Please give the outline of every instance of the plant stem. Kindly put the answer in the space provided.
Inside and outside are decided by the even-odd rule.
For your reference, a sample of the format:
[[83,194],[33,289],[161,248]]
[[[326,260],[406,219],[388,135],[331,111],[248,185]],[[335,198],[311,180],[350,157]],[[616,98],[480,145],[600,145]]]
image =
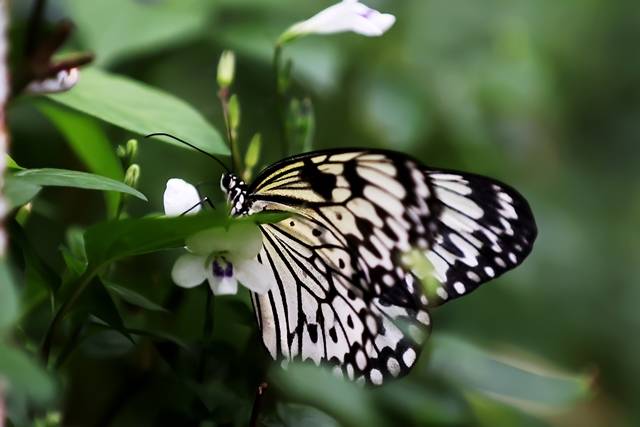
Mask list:
[[55,314],[45,334],[41,347],[40,354],[45,366],[47,366],[50,354],[52,342],[59,324],[64,318],[67,312],[79,298],[91,282],[98,270],[98,268],[88,269],[77,279],[77,283],[71,296],[65,301],[64,301]]
[[86,327],[86,323],[81,323],[75,327],[73,331],[64,348],[60,351],[56,360],[53,366],[56,371],[62,366],[67,359],[70,354],[74,351],[77,346],[82,340],[82,335]]
[[252,409],[251,416],[249,424],[250,427],[257,427],[258,419],[262,403],[264,393],[268,387],[268,382],[262,382],[257,388],[253,406]]
[[232,163],[234,171],[239,175],[242,174],[239,150],[237,143],[237,136],[232,128],[229,113],[229,98],[230,96],[228,88],[221,88],[218,93],[218,96],[221,103],[224,120],[227,133],[227,137],[231,151]]
[[207,295],[205,305],[202,341],[202,351],[200,357],[200,361],[198,369],[198,381],[203,382],[205,378],[206,368],[206,355],[210,339],[213,331],[214,323],[214,314],[215,302],[213,292],[206,288]]
[[203,330],[203,337],[205,340],[209,340],[213,332],[214,322],[215,298],[214,293],[207,289],[207,296],[205,304],[205,308]]
[[[0,61],[0,153],[0,186],[0,261],[4,256],[8,239],[8,235],[5,229],[4,220],[5,216],[8,212],[6,207],[9,203],[5,200],[4,193],[4,178],[6,166],[5,159],[9,152],[9,134],[7,131],[5,120],[5,110],[9,89],[8,58],[2,57]],[[9,14],[7,2],[3,2],[0,6],[0,47],[4,53],[9,51],[8,29],[9,23]],[[0,414],[0,423],[3,423],[3,418]]]
[[276,110],[278,122],[278,126],[282,141],[283,147],[283,157],[290,155],[290,147],[289,140],[286,128],[285,105],[285,95],[281,87],[281,75],[280,75],[282,68],[282,45],[278,43],[274,49],[273,63],[274,81],[274,87],[276,95]]
[[46,0],[36,0],[30,15],[25,46],[25,56],[28,57],[35,51],[39,40],[41,24],[46,4]]

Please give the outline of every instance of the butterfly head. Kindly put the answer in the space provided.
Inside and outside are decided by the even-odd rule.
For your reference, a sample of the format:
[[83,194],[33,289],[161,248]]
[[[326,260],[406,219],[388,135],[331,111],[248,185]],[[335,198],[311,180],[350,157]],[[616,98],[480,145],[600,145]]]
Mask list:
[[240,179],[235,175],[231,173],[224,173],[221,178],[220,185],[222,190],[225,194],[228,202],[231,208],[230,212],[232,216],[240,216],[247,215],[249,212],[250,204],[247,195],[247,186],[245,182]]

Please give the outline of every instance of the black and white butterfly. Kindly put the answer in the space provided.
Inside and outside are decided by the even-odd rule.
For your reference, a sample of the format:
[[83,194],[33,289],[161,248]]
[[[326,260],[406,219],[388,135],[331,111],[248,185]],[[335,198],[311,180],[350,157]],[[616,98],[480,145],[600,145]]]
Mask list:
[[[349,379],[378,385],[389,379],[407,374],[415,363],[422,344],[431,327],[429,308],[470,293],[483,283],[497,277],[521,263],[530,252],[537,233],[533,215],[525,199],[514,189],[493,179],[472,174],[427,167],[406,155],[392,151],[363,149],[338,149],[308,153],[288,158],[269,166],[248,186],[233,174],[225,173],[220,181],[234,216],[242,216],[264,211],[284,211],[293,215],[278,223],[260,225],[264,243],[257,260],[270,268],[277,285],[264,295],[252,294],[252,300],[264,344],[272,358],[280,360],[310,360],[317,364],[328,365]],[[403,254],[416,249],[423,253],[433,266],[432,273],[438,284],[435,293],[427,295],[416,274],[401,261]]]

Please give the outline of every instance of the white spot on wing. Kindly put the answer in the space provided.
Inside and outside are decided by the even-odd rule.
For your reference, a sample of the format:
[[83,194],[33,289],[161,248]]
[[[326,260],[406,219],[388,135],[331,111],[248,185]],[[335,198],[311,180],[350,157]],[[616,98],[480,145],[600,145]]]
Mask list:
[[392,376],[396,377],[400,374],[401,368],[398,362],[395,358],[391,357],[387,360],[387,368],[389,372],[390,372]]
[[403,361],[406,366],[411,367],[414,363],[416,359],[416,355],[415,351],[411,348],[407,348],[402,356]]
[[375,385],[379,385],[382,384],[383,378],[382,373],[377,369],[372,369],[370,373],[370,378],[371,382]]

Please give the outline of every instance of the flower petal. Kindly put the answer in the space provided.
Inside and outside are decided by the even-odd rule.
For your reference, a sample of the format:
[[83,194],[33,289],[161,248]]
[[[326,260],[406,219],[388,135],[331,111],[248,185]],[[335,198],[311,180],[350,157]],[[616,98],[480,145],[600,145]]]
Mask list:
[[203,255],[209,255],[213,253],[228,253],[234,258],[247,259],[254,258],[258,253],[262,246],[262,235],[257,225],[247,221],[243,222],[232,223],[228,228],[221,227],[217,227],[202,231],[186,239],[186,245],[189,251]]
[[166,187],[163,198],[165,214],[169,216],[178,216],[188,212],[190,214],[195,213],[201,210],[201,206],[197,204],[200,202],[200,197],[196,188],[184,180],[176,178],[172,178],[167,181]]
[[246,287],[252,291],[259,294],[264,294],[276,286],[276,281],[271,269],[266,266],[261,264],[255,259],[244,260],[233,262],[236,275],[239,281]]
[[233,295],[237,293],[238,288],[238,284],[237,280],[235,276],[219,278],[212,274],[208,278],[209,284],[212,291],[216,295]]
[[381,35],[390,29],[396,21],[396,17],[394,15],[386,13],[381,13],[374,10],[372,14],[368,18],[373,25],[378,28],[379,32],[380,33],[376,35]]
[[36,80],[31,82],[26,89],[30,94],[44,94],[64,92],[75,86],[79,80],[79,69],[75,67],[73,68],[60,70],[55,76],[40,80]]
[[194,255],[186,254],[179,257],[174,264],[171,274],[173,282],[179,286],[185,288],[192,288],[201,284],[207,277],[207,271],[205,268],[206,257]]
[[234,236],[229,242],[229,251],[236,256],[245,259],[252,259],[256,257],[262,248],[263,240],[263,236],[258,226],[254,223],[247,221],[238,223],[232,225],[229,230]]

